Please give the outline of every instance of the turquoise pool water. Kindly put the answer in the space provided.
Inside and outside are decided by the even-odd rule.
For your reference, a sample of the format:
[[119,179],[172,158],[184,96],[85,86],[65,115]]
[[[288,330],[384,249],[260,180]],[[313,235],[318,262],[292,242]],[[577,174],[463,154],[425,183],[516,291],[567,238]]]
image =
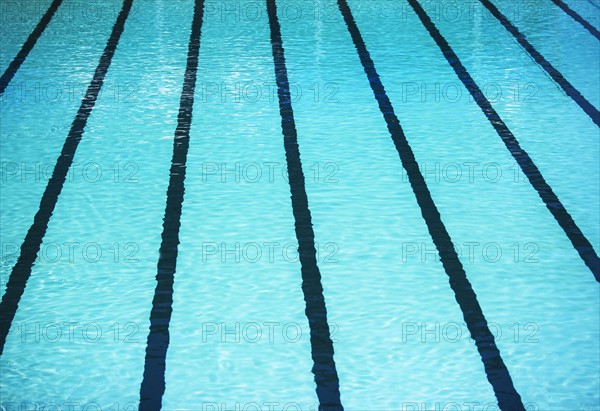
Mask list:
[[[0,359],[0,410],[13,410],[270,410],[451,411],[460,410],[600,410],[600,300],[597,255],[600,249],[600,137],[597,113],[600,103],[600,40],[551,0],[493,0],[492,4],[544,60],[536,59],[482,2],[375,0],[252,1],[135,0],[115,1],[0,1],[0,71],[4,90],[0,98],[2,351]],[[599,0],[561,1],[596,30],[600,29]],[[522,155],[526,153],[556,197],[551,197]],[[64,182],[50,177],[66,163]],[[33,35],[36,39],[26,57],[18,57]],[[303,178],[297,173],[296,153],[300,154]],[[52,6],[56,12],[42,24]]]

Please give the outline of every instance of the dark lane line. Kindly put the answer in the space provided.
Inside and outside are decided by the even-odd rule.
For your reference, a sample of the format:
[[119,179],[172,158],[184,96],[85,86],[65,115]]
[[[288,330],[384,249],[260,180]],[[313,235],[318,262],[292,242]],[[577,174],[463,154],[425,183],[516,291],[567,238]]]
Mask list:
[[513,157],[517,162],[531,184],[561,227],[584,262],[594,275],[596,281],[600,282],[600,260],[589,240],[585,236],[547,182],[529,155],[520,145],[518,141],[487,99],[449,44],[439,31],[417,0],[408,0],[423,24],[428,31],[459,78],[468,90],[500,137]]
[[596,4],[591,0],[587,0],[589,4],[590,3],[593,6],[600,10],[600,6]]
[[561,0],[551,0],[559,7],[568,15],[585,28],[591,34],[599,40],[600,40],[600,31],[594,27],[581,16]]
[[147,343],[143,378],[140,389],[140,410],[156,411],[161,409],[163,396],[166,388],[165,378],[166,356],[170,340],[169,329],[173,306],[174,279],[178,254],[179,235],[185,187],[186,165],[189,143],[200,48],[200,41],[204,7],[204,0],[196,0],[188,49],[187,61],[176,128],[174,133],[173,150],[161,241],[157,266],[156,285],[150,316],[150,326]]
[[54,0],[35,28],[29,36],[18,53],[12,61],[9,66],[0,78],[0,96],[4,93],[6,88],[22,64],[25,60],[48,25],[63,0]]
[[577,103],[596,125],[600,127],[600,113],[570,82],[548,61],[542,55],[510,21],[507,17],[503,15],[493,3],[489,0],[479,0],[491,13],[513,36],[517,41],[530,55],[541,68],[545,70],[548,74],[563,90],[573,101]]
[[10,328],[28,280],[31,275],[33,265],[36,259],[59,196],[63,188],[68,172],[90,116],[100,92],[131,8],[133,0],[124,0],[122,8],[115,23],[91,82],[82,101],[58,158],[52,175],[43,194],[38,211],[20,249],[20,254],[16,264],[13,268],[6,286],[6,291],[0,304],[0,355],[2,354]]
[[501,409],[506,411],[525,410],[521,398],[515,388],[511,377],[490,330],[475,293],[468,279],[444,224],[409,144],[362,37],[346,0],[338,0],[338,5],[345,21],[378,104],[409,180],[427,227],[440,256],[444,268],[468,328],[480,354],[488,380],[492,386]]
[[297,133],[291,100],[286,64],[275,0],[266,0],[270,26],[271,40],[281,119],[291,196],[292,207],[295,220],[295,231],[299,246],[299,255],[302,277],[302,288],[306,305],[305,313],[309,323],[313,367],[312,371],[315,377],[317,395],[319,400],[319,411],[343,411],[340,396],[339,381],[334,358],[334,350],[327,318],[327,311],[321,281],[321,276],[316,257],[315,238],[305,185],[305,179],[302,168]]

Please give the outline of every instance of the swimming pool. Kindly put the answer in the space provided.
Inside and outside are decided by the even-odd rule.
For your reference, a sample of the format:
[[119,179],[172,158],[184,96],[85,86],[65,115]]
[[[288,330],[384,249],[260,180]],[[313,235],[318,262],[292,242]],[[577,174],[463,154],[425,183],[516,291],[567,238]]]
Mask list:
[[364,0],[265,1],[139,0],[84,2],[76,0],[2,1],[1,100],[1,357],[0,406],[7,410],[365,410],[600,410],[600,308],[598,251],[600,247],[599,39],[600,5],[596,0],[484,0],[478,1]]

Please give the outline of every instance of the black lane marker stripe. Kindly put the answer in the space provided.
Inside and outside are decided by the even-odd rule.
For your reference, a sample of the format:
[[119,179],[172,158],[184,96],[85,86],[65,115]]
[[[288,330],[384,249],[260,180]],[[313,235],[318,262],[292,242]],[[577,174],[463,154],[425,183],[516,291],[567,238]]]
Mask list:
[[200,41],[204,7],[204,0],[196,0],[188,49],[188,55],[179,109],[177,126],[174,133],[173,150],[162,235],[157,266],[156,285],[150,316],[150,327],[147,343],[143,378],[140,389],[140,410],[159,410],[162,405],[162,398],[166,387],[165,378],[166,356],[170,340],[169,326],[172,313],[174,277],[176,270],[182,209],[185,187],[186,164],[190,138],[189,134],[192,121],[193,108],[200,48]]
[[596,4],[591,0],[587,0],[589,4],[590,3],[593,6],[599,9],[600,9],[600,6]]
[[277,15],[275,0],[267,0],[267,5],[270,27],[272,49],[280,110],[282,128],[287,165],[289,178],[292,205],[295,222],[295,230],[299,246],[299,258],[301,262],[302,288],[306,305],[305,313],[308,319],[311,335],[311,345],[313,364],[313,372],[316,384],[316,392],[320,403],[319,411],[343,410],[340,397],[339,381],[334,358],[334,350],[327,318],[327,311],[321,281],[321,276],[316,257],[315,238],[305,185],[305,178],[303,173],[291,98],[280,25]]
[[533,161],[526,151],[522,149],[518,141],[487,99],[449,44],[441,34],[417,0],[408,0],[423,24],[428,31],[459,78],[468,90],[505,144],[507,148],[547,207],[561,227],[584,262],[594,275],[595,279],[600,283],[600,260],[592,245],[582,232],[552,189],[546,181]]
[[68,172],[90,115],[94,107],[113,57],[132,5],[133,0],[124,0],[122,8],[113,28],[91,82],[82,101],[65,141],[60,155],[57,160],[52,176],[49,181],[42,197],[38,211],[20,249],[20,254],[16,264],[13,268],[0,304],[0,356],[3,351],[7,336],[31,272],[59,196],[62,190]]
[[338,0],[338,4],[347,26],[376,99],[401,160],[409,178],[410,183],[433,241],[438,250],[443,266],[449,278],[450,285],[461,309],[468,328],[480,354],[488,380],[492,386],[502,410],[524,410],[521,398],[514,386],[508,370],[502,359],[479,303],[453,245],[451,238],[445,227],[410,146],[368,51],[346,0]]
[[29,36],[19,52],[12,61],[9,66],[0,78],[0,96],[4,93],[6,88],[35,45],[37,41],[48,25],[58,8],[61,4],[63,0],[54,0],[35,28]]
[[565,3],[561,0],[552,0],[553,2],[572,18],[579,23],[595,37],[600,40],[600,32],[576,12],[572,9]]
[[600,113],[570,82],[549,62],[535,48],[508,18],[501,13],[491,1],[487,0],[479,0],[492,14],[513,36],[522,47],[526,50],[539,66],[543,68],[550,76],[563,90],[570,98],[578,104],[597,126],[600,126]]

